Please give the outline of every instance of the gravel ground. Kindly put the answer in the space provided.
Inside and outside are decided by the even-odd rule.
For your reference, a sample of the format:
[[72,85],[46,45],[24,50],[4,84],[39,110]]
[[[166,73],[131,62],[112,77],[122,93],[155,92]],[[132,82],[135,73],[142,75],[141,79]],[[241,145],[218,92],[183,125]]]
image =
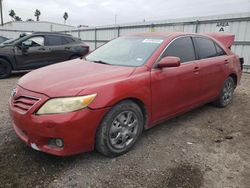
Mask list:
[[250,74],[244,74],[241,85],[237,88],[233,102],[231,105],[224,109],[216,108],[210,105],[206,105],[176,118],[161,124],[149,130],[145,131],[141,138],[131,152],[117,158],[106,158],[95,151],[71,157],[62,158],[49,155],[35,151],[27,146],[18,139],[13,131],[8,113],[8,107],[7,103],[10,93],[16,82],[23,74],[17,73],[8,79],[0,80],[0,187],[89,187],[148,187],[152,188],[169,187],[186,187],[190,188],[203,187],[236,187],[242,188],[250,186]]

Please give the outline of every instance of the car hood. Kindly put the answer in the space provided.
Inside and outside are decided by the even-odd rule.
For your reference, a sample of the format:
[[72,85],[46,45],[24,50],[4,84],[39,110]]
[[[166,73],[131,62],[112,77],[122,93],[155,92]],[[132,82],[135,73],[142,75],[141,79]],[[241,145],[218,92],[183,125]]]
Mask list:
[[13,54],[13,45],[2,45],[2,47],[0,43],[0,55],[8,55]]
[[68,61],[61,63],[52,65],[32,71],[24,76],[18,81],[18,85],[28,90],[44,94],[50,97],[68,96],[72,96],[77,95],[81,91],[86,88],[96,86],[107,83],[112,81],[117,80],[123,79],[129,76],[134,71],[135,67],[129,67],[108,65],[90,62],[79,59]]

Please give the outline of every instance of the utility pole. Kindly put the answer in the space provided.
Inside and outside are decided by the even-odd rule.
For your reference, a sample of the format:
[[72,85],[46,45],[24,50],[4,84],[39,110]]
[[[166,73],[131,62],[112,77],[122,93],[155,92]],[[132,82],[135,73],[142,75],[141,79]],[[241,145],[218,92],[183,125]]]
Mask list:
[[117,24],[117,14],[115,14],[115,27]]
[[3,27],[3,17],[2,4],[2,0],[0,0],[0,8],[1,20],[1,24]]

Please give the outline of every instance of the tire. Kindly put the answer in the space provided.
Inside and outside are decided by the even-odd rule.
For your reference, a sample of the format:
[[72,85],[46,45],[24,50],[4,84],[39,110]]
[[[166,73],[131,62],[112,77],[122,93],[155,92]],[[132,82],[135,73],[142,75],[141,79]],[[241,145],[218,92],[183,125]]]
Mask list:
[[143,130],[144,121],[142,112],[139,106],[130,100],[126,100],[121,102],[112,108],[106,115],[97,131],[96,136],[96,149],[105,156],[112,157],[118,156],[123,154],[129,151],[134,145],[139,138]]
[[233,98],[233,95],[235,87],[235,83],[233,78],[232,77],[228,77],[225,81],[223,87],[217,100],[213,102],[214,105],[221,108],[225,107],[231,103]]
[[12,69],[12,68],[9,62],[4,59],[0,59],[0,79],[6,78],[10,76]]

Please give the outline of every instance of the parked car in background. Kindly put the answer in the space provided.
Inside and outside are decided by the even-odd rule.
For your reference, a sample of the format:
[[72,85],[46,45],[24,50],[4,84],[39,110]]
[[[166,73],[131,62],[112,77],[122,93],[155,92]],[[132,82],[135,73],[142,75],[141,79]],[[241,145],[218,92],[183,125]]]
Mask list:
[[33,69],[56,63],[84,56],[89,52],[89,48],[84,42],[79,39],[67,34],[55,33],[47,33],[38,32],[34,33],[22,35],[19,38],[10,40],[0,44],[0,78],[6,78],[10,75],[12,70],[22,70]]
[[71,155],[96,149],[103,154],[109,156],[117,156],[128,152],[139,138],[144,129],[148,129],[161,122],[181,114],[209,102],[213,102],[217,107],[226,107],[232,100],[234,91],[240,81],[242,72],[240,58],[230,50],[234,40],[234,35],[217,34],[158,33],[145,33],[121,37],[102,46],[88,55],[83,59],[79,59],[42,68],[28,73],[18,81],[17,86],[12,92],[9,104],[14,129],[19,138],[36,150],[60,156]]
[[21,33],[18,38],[11,38],[5,41],[0,44],[0,47],[6,45],[8,45],[15,42],[15,41],[19,40],[24,37],[33,33],[28,32],[23,32],[25,33]]
[[7,38],[2,36],[0,36],[0,37],[0,44],[10,39]]

